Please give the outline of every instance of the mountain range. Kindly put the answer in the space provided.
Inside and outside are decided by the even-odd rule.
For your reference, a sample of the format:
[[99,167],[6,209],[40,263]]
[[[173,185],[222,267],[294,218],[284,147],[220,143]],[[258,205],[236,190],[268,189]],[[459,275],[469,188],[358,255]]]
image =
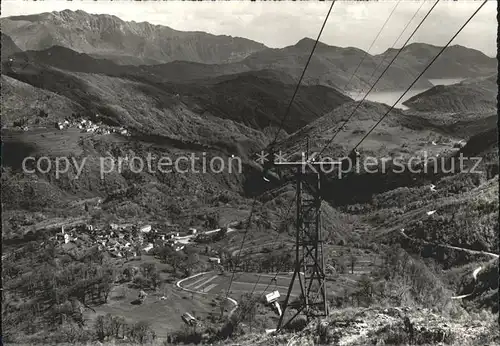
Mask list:
[[[164,26],[123,21],[115,16],[66,11],[2,18],[2,38],[3,80],[5,84],[4,105],[11,112],[2,118],[2,124],[8,126],[19,122],[30,126],[64,119],[69,108],[80,114],[100,113],[104,121],[125,126],[142,134],[166,136],[172,139],[212,145],[216,142],[210,132],[223,133],[219,119],[229,121],[243,131],[244,142],[250,140],[252,148],[266,143],[266,137],[273,137],[295,88],[315,41],[306,37],[294,45],[279,49],[271,49],[252,41],[197,32],[179,32]],[[394,48],[378,55],[372,55],[360,49],[335,47],[319,42],[283,128],[286,133],[294,133],[287,141],[302,137],[306,131],[321,144],[337,122],[348,115],[344,113],[353,102],[346,94],[348,90],[366,88],[378,75],[374,70],[381,72],[397,53]],[[447,48],[433,66],[413,87],[429,90],[408,100],[405,104],[414,111],[465,112],[479,110],[489,114],[494,110],[495,77],[496,61],[475,50],[456,45]],[[377,85],[374,90],[400,90],[408,86],[416,76],[441,48],[424,43],[413,43],[405,47]],[[348,125],[355,131],[363,131],[384,112],[382,105],[366,104],[368,114],[357,117],[361,123]],[[448,87],[434,86],[428,79],[450,78],[464,78],[473,75],[472,80]],[[30,107],[20,107],[17,92],[32,92]],[[423,121],[420,116],[400,115],[406,126],[416,126]],[[42,109],[50,114],[42,118],[37,116]],[[464,92],[472,102],[462,102]],[[223,147],[234,147],[230,139]],[[45,106],[38,100],[39,96],[46,99]],[[360,65],[354,79],[352,73]],[[145,49],[136,51],[139,44]],[[156,117],[146,116],[152,111]],[[314,135],[319,130],[319,137]]]
[[[308,58],[315,41],[306,37],[293,46],[277,49],[271,49],[262,44],[247,39],[213,35],[200,32],[180,32],[165,26],[123,21],[117,17],[109,15],[92,15],[83,11],[61,11],[25,16],[8,17],[0,19],[2,32],[11,37],[17,46],[23,50],[44,50],[54,46],[60,46],[98,58],[105,58],[121,65],[153,65],[150,72],[170,81],[180,82],[262,69],[271,69],[285,72],[297,80]],[[367,89],[376,79],[392,59],[398,50],[390,49],[381,54],[371,55],[358,48],[329,46],[320,42],[317,46],[304,80],[304,84],[323,85],[342,90],[354,90]],[[443,54],[416,84],[415,88],[425,89],[433,85],[426,79],[478,77],[490,75],[496,72],[496,59],[488,57],[479,51],[456,45],[447,48]],[[375,87],[375,90],[401,90],[407,87],[439,50],[440,47],[414,42],[405,48]],[[356,76],[351,78],[358,65]]]
[[155,64],[179,60],[195,61],[209,63],[224,63],[240,59],[256,51],[266,49],[264,45],[247,39],[213,35],[200,32],[184,32],[175,30],[165,26],[153,25],[147,22],[126,22],[113,15],[99,15],[89,14],[83,11],[74,11],[67,10],[59,12],[43,13],[34,15],[10,17],[1,19],[2,31],[10,36],[15,37],[20,48],[24,50],[43,50],[55,45],[65,46],[79,52],[86,53],[98,57],[111,58],[118,62],[128,64]]
[[497,108],[497,104],[496,97],[498,93],[497,74],[486,78],[478,78],[468,79],[456,84],[450,85],[438,85],[423,92],[405,101],[404,105],[416,110],[423,111],[445,111],[460,112],[465,111],[488,112],[494,112]]
[[[291,98],[294,91],[293,79],[286,74],[278,71],[266,70],[251,71],[223,76],[214,79],[208,78],[189,83],[176,83],[162,80],[157,74],[152,73],[149,66],[120,66],[109,60],[96,59],[60,46],[56,46],[42,51],[29,51],[12,55],[15,61],[4,66],[4,74],[42,89],[63,95],[74,102],[85,105],[86,109],[100,109],[106,119],[119,123],[130,116],[135,117],[136,107],[128,102],[136,97],[131,89],[131,98],[125,100],[118,94],[119,87],[110,88],[103,92],[102,85],[107,84],[114,85],[114,81],[134,86],[136,92],[145,93],[165,109],[172,109],[183,103],[186,109],[201,115],[213,114],[220,118],[232,120],[260,130],[279,124],[287,102]],[[302,88],[290,111],[290,117],[284,128],[285,131],[294,131],[341,104],[352,99],[329,87],[317,85],[309,85]],[[129,116],[124,117],[115,112],[118,108],[128,110]],[[136,128],[142,121],[126,124]],[[164,125],[152,127],[160,130]]]

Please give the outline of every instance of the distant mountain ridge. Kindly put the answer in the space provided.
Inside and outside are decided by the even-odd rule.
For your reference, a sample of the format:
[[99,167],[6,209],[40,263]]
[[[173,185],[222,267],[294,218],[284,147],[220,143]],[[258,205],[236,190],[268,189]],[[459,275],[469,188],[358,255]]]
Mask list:
[[97,59],[85,53],[80,53],[65,47],[56,45],[47,49],[38,51],[30,50],[16,53],[12,55],[13,59],[26,62],[34,62],[74,72],[101,73],[112,75],[127,73],[132,73],[141,69],[135,66],[124,66],[116,64],[114,61],[106,59]]
[[497,101],[498,87],[496,81],[496,74],[487,78],[482,78],[462,81],[461,83],[450,85],[438,85],[420,94],[414,96],[403,103],[411,109],[422,111],[463,112],[461,111],[478,112],[493,112],[497,110]]
[[[331,46],[320,42],[317,46],[304,79],[305,84],[317,84],[349,90],[368,90],[385,70],[384,76],[374,85],[374,91],[397,90],[405,90],[424,69],[437,55],[442,48],[424,43],[412,43],[404,48],[390,67],[385,71],[397,52],[395,49],[376,55],[372,55],[358,48]],[[487,76],[497,72],[497,61],[476,50],[457,45],[445,49],[425,74],[414,84],[413,89],[425,89],[434,86],[428,79],[451,78],[463,78]],[[294,45],[279,49],[267,49],[252,54],[240,63],[251,69],[279,69],[298,78],[302,72],[311,51],[316,41],[306,37]]]
[[[54,46],[43,51],[32,51],[22,52],[12,55],[14,62],[4,63],[3,73],[10,77],[39,88],[65,96],[76,103],[85,104],[84,108],[105,108],[110,104],[119,104],[120,96],[113,92],[109,92],[109,100],[104,100],[88,91],[94,87],[99,88],[95,81],[101,80],[102,85],[116,83],[118,77],[123,84],[128,80],[126,89],[132,85],[160,105],[158,109],[169,109],[178,104],[184,104],[187,108],[200,115],[212,114],[219,118],[231,120],[257,130],[261,130],[278,125],[295,88],[294,79],[284,72],[273,70],[248,71],[214,78],[201,76],[194,82],[177,83],[165,80],[157,70],[159,66],[127,66],[119,65],[110,60],[100,59],[59,46]],[[292,105],[288,119],[284,127],[285,132],[294,131],[351,99],[335,89],[317,85],[304,85]],[[120,122],[127,118],[113,111],[102,113],[109,114],[109,120],[115,122],[118,117]],[[126,105],[129,101],[123,101],[121,107],[133,113]]]
[[[27,16],[8,17],[0,19],[3,32],[9,35],[22,50],[44,50],[54,46],[61,46],[98,58],[108,59],[119,65],[148,65],[151,73],[171,82],[186,82],[257,70],[275,70],[286,73],[297,81],[303,70],[315,41],[310,38],[303,38],[295,44],[284,48],[272,49],[254,41],[222,35],[218,36],[200,32],[183,32],[164,26],[124,21],[115,16],[89,14],[84,11],[66,11],[46,13]],[[321,42],[317,46],[303,81],[304,85],[322,85],[346,91],[368,90],[397,53],[397,49],[389,49],[381,54],[371,55],[358,48],[331,46]],[[427,89],[434,85],[427,79],[446,78],[464,78],[486,76],[496,72],[497,61],[476,50],[457,45],[446,49],[424,76],[415,83],[414,89]],[[373,91],[405,90],[442,48],[422,43],[412,43],[406,47],[376,85]],[[353,73],[362,60],[363,61],[353,78]]]
[[222,35],[218,36],[200,32],[184,32],[175,30],[166,26],[155,25],[145,22],[138,23],[124,21],[115,16],[100,14],[89,14],[81,10],[75,11],[65,10],[60,12],[43,13],[34,15],[9,17],[0,19],[2,30],[13,38],[17,45],[24,50],[43,50],[55,45],[63,46],[79,52],[98,56],[123,60],[127,63],[146,64],[156,64],[179,60],[209,63],[225,63],[240,60],[254,52],[267,48],[265,45],[247,39]]
[[[0,21],[12,32],[24,33],[42,27],[48,29],[30,41],[29,35],[20,36],[25,47],[49,45],[48,49],[21,51],[13,54],[17,68],[29,62],[27,66],[41,72],[48,72],[63,81],[66,85],[53,84],[53,80],[45,82],[51,89],[39,83],[48,77],[38,76],[37,80],[19,70],[7,72],[9,76],[56,93],[68,93],[71,86],[76,80],[74,75],[53,71],[53,67],[74,73],[98,74],[126,79],[135,82],[154,96],[159,88],[171,96],[157,94],[158,99],[181,98],[191,110],[201,115],[207,112],[221,118],[231,120],[261,131],[279,124],[279,118],[291,97],[297,81],[308,59],[315,40],[305,37],[294,45],[279,49],[264,48],[250,54],[241,61],[211,64],[194,61],[178,60],[156,65],[122,65],[114,59],[96,58],[95,49],[92,54],[80,52],[59,44],[48,44],[39,38],[47,33],[62,40],[75,35],[81,38],[70,43],[77,45],[92,36],[94,32],[113,33],[119,36],[95,38],[93,48],[102,48],[111,42],[115,48],[120,45],[121,49],[108,54],[124,54],[125,60],[138,35],[147,32],[131,33],[132,28],[148,28],[154,42],[155,29],[175,33],[176,37],[192,38],[196,41],[207,39],[209,45],[222,37],[201,33],[182,33],[169,28],[145,23],[125,22],[113,16],[88,14],[82,11],[63,11],[36,15],[5,18]],[[317,46],[284,130],[293,132],[351,100],[341,93],[350,89],[369,88],[379,74],[370,79],[374,69],[381,64],[377,72],[381,73],[396,51],[391,50],[379,55],[371,55],[358,48],[330,46],[320,42]],[[440,48],[429,44],[415,43],[406,47],[374,89],[379,90],[400,90],[406,88]],[[454,54],[458,65],[471,74],[481,75],[492,69],[491,59],[480,52],[460,46],[452,46],[444,52],[443,56],[452,76],[456,68],[450,60],[450,53]],[[415,88],[429,88],[433,85],[428,79],[422,78],[415,84]],[[343,90],[361,59],[365,59],[347,89]],[[82,95],[67,94],[75,102],[79,102]],[[69,26],[68,21],[73,18],[80,19],[76,26]],[[85,89],[84,83],[76,89]],[[143,59],[140,53],[136,59]],[[169,52],[175,48],[170,45]]]
[[[459,78],[464,78],[486,76],[496,73],[497,67],[497,59],[489,57],[480,51],[459,45],[451,45],[445,49],[438,59],[437,59],[424,74],[423,77],[430,79]],[[412,43],[405,47],[395,61],[395,64],[402,66],[407,66],[420,73],[431,60],[438,54],[442,47],[421,43]],[[390,61],[397,53],[398,49],[390,49],[380,55],[386,55],[386,59]]]
[[[279,125],[295,89],[292,78],[286,74],[270,70],[259,70],[224,76],[215,79],[201,80],[196,83],[177,86],[183,95],[188,95],[199,105],[213,114],[242,123],[250,127],[263,130],[267,127]],[[286,121],[283,125],[283,129],[288,132],[296,131],[315,119],[347,102],[353,100],[333,88],[320,85],[304,85],[297,94],[289,113]],[[197,87],[202,84],[202,88]]]

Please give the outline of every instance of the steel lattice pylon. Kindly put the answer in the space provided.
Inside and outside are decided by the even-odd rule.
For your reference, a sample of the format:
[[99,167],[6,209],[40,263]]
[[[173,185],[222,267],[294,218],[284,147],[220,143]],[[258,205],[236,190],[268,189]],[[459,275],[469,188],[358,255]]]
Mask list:
[[[294,273],[291,280],[285,300],[283,310],[276,330],[283,328],[302,312],[309,318],[315,316],[327,316],[328,308],[325,281],[323,250],[323,241],[321,235],[321,212],[320,175],[314,168],[314,161],[307,164],[301,163],[297,170],[296,231],[296,241],[295,252],[296,256]],[[301,289],[301,295],[296,314],[283,324],[285,313],[289,305],[290,296],[297,278]],[[311,167],[314,174],[305,174],[305,167]],[[309,194],[304,193],[307,186]]]

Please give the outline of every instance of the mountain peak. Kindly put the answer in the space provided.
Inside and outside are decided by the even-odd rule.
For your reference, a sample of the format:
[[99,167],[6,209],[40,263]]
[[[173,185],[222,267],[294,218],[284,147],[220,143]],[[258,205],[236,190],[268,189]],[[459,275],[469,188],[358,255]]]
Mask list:
[[442,47],[434,45],[428,43],[418,42],[412,42],[406,46],[407,49],[414,48],[442,48]]
[[[349,56],[366,53],[362,49],[354,47],[341,47],[329,45],[319,41],[316,47],[315,52],[319,52],[336,53]],[[314,46],[317,40],[306,37],[297,42],[293,47],[300,50],[304,50],[310,52]]]
[[311,38],[307,37],[305,37],[303,38],[296,43],[297,47],[298,45],[309,44],[314,44],[315,42],[315,40]]
[[93,56],[107,58],[121,64],[126,63],[140,64],[163,63],[179,60],[211,64],[229,63],[242,60],[251,54],[267,48],[265,45],[251,40],[223,35],[214,35],[203,32],[182,32],[163,25],[153,25],[147,22],[138,23],[129,21],[125,21],[116,16],[107,14],[90,14],[81,10],[63,10],[27,16],[9,17],[0,19],[3,33],[10,34],[22,50],[43,50],[56,45],[62,46],[78,52],[85,53]]
[[50,14],[53,16],[67,20],[83,20],[87,21],[92,20],[96,21],[101,20],[111,21],[121,23],[125,23],[127,22],[116,16],[111,14],[107,14],[89,13],[85,11],[79,9],[74,11],[72,10],[66,9],[61,11],[52,11]]
[[[440,58],[437,60],[443,61],[443,59],[459,60],[464,59],[475,60],[476,63],[488,64],[488,65],[493,63],[494,58],[489,57],[481,51],[456,44],[447,47]],[[421,42],[416,42],[409,44],[403,48],[401,56],[410,56],[418,58],[430,58],[436,56],[443,47]],[[385,56],[387,54],[395,54],[402,48],[389,48],[384,52],[379,55]]]
[[[313,48],[316,42],[316,40],[308,37],[304,37],[296,43],[293,47],[300,49],[305,49],[309,50]],[[321,48],[328,48],[329,46],[321,42],[318,42],[316,49]]]

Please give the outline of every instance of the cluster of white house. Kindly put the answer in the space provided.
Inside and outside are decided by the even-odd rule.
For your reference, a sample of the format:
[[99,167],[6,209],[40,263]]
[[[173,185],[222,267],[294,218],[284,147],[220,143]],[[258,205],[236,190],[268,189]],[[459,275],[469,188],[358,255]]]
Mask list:
[[[98,245],[99,250],[107,250],[112,256],[116,257],[137,256],[139,251],[147,253],[155,247],[170,245],[177,251],[184,249],[185,245],[181,244],[177,239],[182,235],[178,232],[171,232],[167,233],[161,232],[155,229],[150,225],[145,225],[138,227],[132,224],[110,224],[107,229],[96,229],[91,225],[85,225],[67,230],[62,227],[61,232],[56,234],[56,240],[66,249],[70,249],[84,243],[91,245]],[[196,229],[190,229],[187,233],[192,234],[196,233]]]
[[[81,130],[81,132],[86,132],[99,134],[103,134],[118,133],[127,137],[129,134],[128,130],[122,127],[117,128],[95,123],[90,120],[84,119],[79,120],[72,121],[66,120],[57,122],[55,126],[60,130],[67,128],[77,128]],[[95,116],[98,117],[98,115]]]

